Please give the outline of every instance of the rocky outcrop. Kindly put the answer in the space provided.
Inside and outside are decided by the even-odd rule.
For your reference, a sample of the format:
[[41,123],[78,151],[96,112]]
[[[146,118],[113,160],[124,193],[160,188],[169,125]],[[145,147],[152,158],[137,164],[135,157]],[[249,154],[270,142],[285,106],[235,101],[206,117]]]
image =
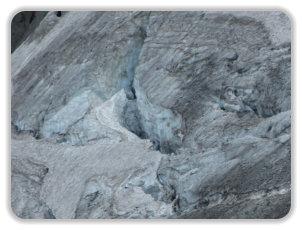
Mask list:
[[290,211],[291,185],[291,52],[290,21],[283,12],[64,12],[58,17],[56,12],[49,12],[39,25],[12,54],[12,91],[11,105],[12,139],[11,143],[12,167],[12,208],[15,214],[22,218],[282,218]]

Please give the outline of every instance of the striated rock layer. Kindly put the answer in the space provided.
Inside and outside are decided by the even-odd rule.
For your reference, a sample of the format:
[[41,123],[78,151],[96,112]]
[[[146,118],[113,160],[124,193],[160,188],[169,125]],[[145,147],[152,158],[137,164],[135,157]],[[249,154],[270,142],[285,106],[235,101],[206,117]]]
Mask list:
[[291,33],[289,18],[282,12],[124,12],[61,12],[48,12],[38,26],[12,54],[11,63],[11,121],[12,125],[11,154],[11,202],[13,213],[22,218],[282,218],[289,212],[291,203]]

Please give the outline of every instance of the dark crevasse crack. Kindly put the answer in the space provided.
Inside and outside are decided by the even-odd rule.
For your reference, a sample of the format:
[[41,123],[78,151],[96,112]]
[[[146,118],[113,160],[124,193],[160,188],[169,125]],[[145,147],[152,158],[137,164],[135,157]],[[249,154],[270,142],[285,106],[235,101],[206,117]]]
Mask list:
[[[139,137],[143,139],[149,139],[153,144],[153,149],[165,154],[175,152],[180,146],[178,141],[173,138],[173,140],[167,139],[160,134],[164,132],[164,128],[168,130],[172,129],[169,122],[174,123],[174,112],[164,108],[155,108],[156,106],[150,103],[147,108],[144,106],[142,107],[138,105],[138,100],[146,100],[143,98],[137,98],[142,96],[142,93],[137,93],[136,84],[134,84],[135,74],[135,70],[139,63],[139,59],[147,34],[146,30],[148,22],[143,26],[139,26],[139,36],[140,38],[136,46],[133,50],[131,55],[126,64],[125,71],[125,78],[120,81],[118,85],[118,89],[123,85],[128,101],[124,109],[122,117],[122,125],[130,131],[135,134]],[[149,120],[146,120],[145,113],[155,113],[159,112],[166,116],[167,122],[164,124],[156,124],[155,131],[148,127],[150,122]],[[151,111],[144,111],[149,110]]]
[[[139,29],[140,39],[136,46],[133,50],[126,63],[125,72],[125,77],[121,79],[118,85],[117,89],[124,88],[128,101],[125,106],[123,111],[121,124],[130,131],[135,134],[139,137],[143,139],[149,139],[153,144],[153,149],[165,154],[174,152],[181,146],[178,137],[171,138],[165,137],[164,130],[170,130],[173,132],[170,124],[178,122],[174,118],[174,112],[164,108],[154,108],[157,106],[151,104],[147,107],[139,107],[137,101],[141,94],[137,94],[134,82],[135,74],[135,70],[139,62],[139,57],[145,40],[147,36],[147,32],[145,31],[144,27],[140,26]],[[147,126],[151,125],[145,123],[150,123],[150,121],[146,120],[143,114],[148,113],[158,113],[152,110],[162,111],[160,112],[167,120],[167,122],[163,124],[157,124],[151,129]],[[175,136],[174,132],[173,134],[167,134],[167,136]],[[158,122],[163,119],[159,118]],[[143,110],[151,110],[149,111],[145,111]],[[152,130],[155,128],[156,130]]]
[[45,219],[56,219],[55,215],[53,213],[51,208],[47,205],[45,205],[44,216]]
[[46,11],[21,11],[14,16],[12,20],[11,27],[11,53],[13,53],[33,32],[39,25],[48,12]]
[[133,48],[131,54],[127,60],[125,67],[125,76],[118,82],[117,91],[118,91],[122,88],[124,88],[125,93],[128,100],[130,100],[126,104],[123,110],[122,119],[121,125],[122,125],[130,131],[135,134],[142,139],[146,139],[146,134],[143,129],[141,122],[141,116],[137,106],[137,100],[136,93],[135,89],[133,85],[135,70],[139,62],[139,58],[144,42],[144,41],[147,36],[144,27],[140,26],[138,31],[139,35],[139,38],[135,48]]

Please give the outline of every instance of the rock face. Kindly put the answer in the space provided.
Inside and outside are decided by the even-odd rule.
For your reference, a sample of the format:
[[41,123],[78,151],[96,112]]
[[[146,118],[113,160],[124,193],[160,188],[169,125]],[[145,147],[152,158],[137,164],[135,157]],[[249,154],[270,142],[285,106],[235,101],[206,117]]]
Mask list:
[[290,21],[283,12],[62,12],[58,18],[58,12],[49,12],[27,39],[13,52],[11,62],[12,81],[11,116],[12,129],[11,152],[11,201],[13,212],[20,218],[282,218],[289,212],[291,203],[291,52]]

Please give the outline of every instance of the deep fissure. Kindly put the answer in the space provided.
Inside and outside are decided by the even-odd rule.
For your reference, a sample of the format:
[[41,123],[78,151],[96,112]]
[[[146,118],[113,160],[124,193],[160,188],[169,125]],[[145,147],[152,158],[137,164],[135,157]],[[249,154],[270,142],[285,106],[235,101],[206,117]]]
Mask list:
[[[139,57],[145,40],[147,36],[147,32],[141,25],[139,28],[140,37],[141,36],[136,48],[134,50],[126,65],[126,78],[125,78],[128,82],[124,88],[128,101],[124,109],[122,116],[122,125],[137,136],[142,139],[149,139],[153,144],[153,149],[165,154],[175,152],[177,148],[181,147],[167,141],[162,141],[160,138],[153,134],[145,128],[142,120],[142,116],[137,104],[137,96],[135,87],[134,83],[135,75],[135,70],[139,63]],[[118,88],[125,83],[123,78],[119,83]]]

